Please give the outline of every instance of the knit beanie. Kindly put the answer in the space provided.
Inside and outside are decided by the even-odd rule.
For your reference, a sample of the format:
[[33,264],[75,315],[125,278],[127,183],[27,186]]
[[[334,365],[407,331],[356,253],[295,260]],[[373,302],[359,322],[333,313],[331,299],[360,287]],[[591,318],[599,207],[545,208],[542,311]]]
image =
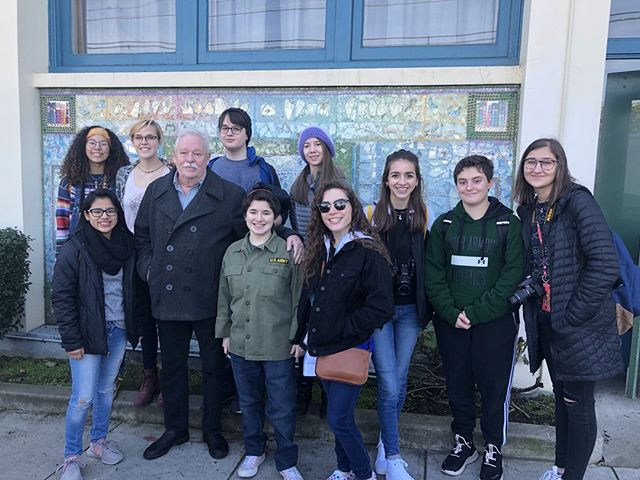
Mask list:
[[306,161],[304,157],[304,144],[308,139],[312,138],[316,138],[323,142],[327,147],[332,157],[336,156],[335,155],[335,150],[334,145],[331,139],[327,133],[318,127],[309,127],[303,131],[300,135],[298,143],[298,150],[301,158]]

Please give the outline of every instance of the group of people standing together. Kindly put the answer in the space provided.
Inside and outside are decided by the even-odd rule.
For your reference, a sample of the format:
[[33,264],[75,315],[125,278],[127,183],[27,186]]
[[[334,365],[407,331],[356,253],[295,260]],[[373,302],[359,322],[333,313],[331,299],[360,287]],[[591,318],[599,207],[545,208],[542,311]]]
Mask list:
[[158,389],[157,350],[159,338],[162,364],[159,381],[164,406],[165,432],[143,452],[149,461],[188,441],[188,353],[193,333],[198,339],[203,379],[202,437],[212,458],[224,458],[230,449],[220,429],[223,401],[235,393],[242,413],[245,456],[237,471],[240,478],[254,477],[265,458],[265,415],[275,428],[275,465],[285,480],[301,479],[295,440],[296,413],[306,413],[312,383],[295,375],[295,364],[355,348],[373,348],[380,438],[373,467],[353,414],[362,386],[321,378],[326,421],[334,435],[337,467],[327,480],[367,480],[381,474],[390,480],[413,479],[401,454],[398,422],[404,403],[411,357],[420,332],[433,320],[453,418],[454,447],[442,464],[443,473],[458,476],[479,456],[473,442],[476,385],[482,400],[481,428],[485,444],[479,479],[500,480],[520,307],[523,303],[532,372],[546,359],[553,382],[556,401],[556,462],[540,479],[581,479],[595,442],[594,381],[622,372],[611,291],[618,275],[616,255],[606,221],[591,194],[571,179],[563,146],[553,139],[538,139],[527,148],[519,163],[514,193],[518,216],[492,196],[493,162],[474,154],[459,161],[452,176],[461,200],[454,209],[436,218],[425,204],[418,156],[402,149],[387,156],[377,203],[364,207],[333,159],[337,151],[331,137],[317,126],[301,131],[297,148],[306,165],[286,195],[275,171],[249,144],[253,127],[248,113],[232,107],[221,114],[217,128],[226,155],[211,159],[208,136],[188,129],[178,134],[171,163],[157,156],[164,132],[154,120],[138,121],[129,133],[139,158],[132,166],[118,138],[106,128],[91,126],[79,131],[64,161],[56,211],[57,252],[52,299],[63,347],[68,353],[72,377],[72,391],[66,417],[63,480],[82,480],[82,436],[88,410],[94,407],[88,454],[111,466],[123,460],[123,453],[107,436],[115,382],[127,341],[143,350],[144,383],[136,404],[148,404]]

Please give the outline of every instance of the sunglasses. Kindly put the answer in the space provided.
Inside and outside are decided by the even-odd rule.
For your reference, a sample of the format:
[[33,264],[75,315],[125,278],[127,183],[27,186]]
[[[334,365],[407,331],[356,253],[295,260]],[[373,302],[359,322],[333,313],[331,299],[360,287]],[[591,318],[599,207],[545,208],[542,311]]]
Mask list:
[[341,211],[345,209],[350,200],[347,199],[338,199],[332,203],[327,201],[324,201],[316,205],[321,214],[328,213],[331,209],[332,204],[337,211]]

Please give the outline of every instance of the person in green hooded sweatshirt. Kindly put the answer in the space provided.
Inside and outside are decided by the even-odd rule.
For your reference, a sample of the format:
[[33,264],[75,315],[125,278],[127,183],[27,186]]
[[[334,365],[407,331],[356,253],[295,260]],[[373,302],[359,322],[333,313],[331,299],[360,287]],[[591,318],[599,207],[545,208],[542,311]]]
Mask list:
[[502,447],[506,440],[512,371],[514,366],[519,317],[507,300],[518,288],[523,276],[523,246],[520,221],[511,210],[489,194],[493,176],[493,162],[482,155],[464,157],[456,166],[453,175],[460,200],[453,210],[440,216],[433,224],[425,256],[425,284],[427,295],[436,312],[434,327],[446,377],[447,392],[453,418],[451,426],[456,445],[442,463],[443,474],[459,476],[467,466],[479,457],[473,442],[473,431],[476,422],[475,407],[475,390],[477,385],[482,401],[481,428],[485,443],[485,452],[479,475],[480,480],[502,480]]

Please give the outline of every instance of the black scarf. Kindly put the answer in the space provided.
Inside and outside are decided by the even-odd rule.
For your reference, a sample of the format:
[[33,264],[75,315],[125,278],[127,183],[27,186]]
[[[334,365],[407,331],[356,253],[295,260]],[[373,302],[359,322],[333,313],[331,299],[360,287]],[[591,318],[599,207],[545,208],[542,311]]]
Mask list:
[[86,246],[90,256],[101,270],[110,275],[116,275],[124,265],[126,261],[134,252],[134,244],[132,236],[127,232],[120,228],[114,228],[111,233],[111,238],[109,239],[89,224],[85,224],[79,233]]

